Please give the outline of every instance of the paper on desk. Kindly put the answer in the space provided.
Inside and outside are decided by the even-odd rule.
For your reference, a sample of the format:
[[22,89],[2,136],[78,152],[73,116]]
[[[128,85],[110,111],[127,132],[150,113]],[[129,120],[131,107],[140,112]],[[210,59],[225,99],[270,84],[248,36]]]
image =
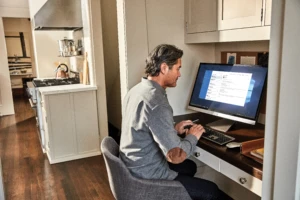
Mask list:
[[240,60],[240,64],[247,65],[255,65],[256,59],[256,57],[254,56],[241,56]]
[[261,149],[257,149],[250,151],[250,154],[257,157],[261,159],[263,159],[264,149],[265,148],[259,148]]

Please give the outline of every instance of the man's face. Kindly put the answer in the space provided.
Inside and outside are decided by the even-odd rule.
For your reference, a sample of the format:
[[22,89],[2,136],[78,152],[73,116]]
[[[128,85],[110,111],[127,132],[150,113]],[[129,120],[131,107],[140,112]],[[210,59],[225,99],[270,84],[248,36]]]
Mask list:
[[177,61],[177,63],[170,69],[168,69],[166,75],[165,73],[164,84],[165,88],[170,87],[175,87],[177,83],[178,78],[181,76],[180,70],[181,68],[181,59],[180,57]]

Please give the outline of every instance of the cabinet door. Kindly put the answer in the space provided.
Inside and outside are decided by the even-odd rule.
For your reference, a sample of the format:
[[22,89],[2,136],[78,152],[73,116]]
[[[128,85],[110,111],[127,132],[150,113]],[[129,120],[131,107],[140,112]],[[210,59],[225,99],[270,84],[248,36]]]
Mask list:
[[55,95],[49,95],[48,98],[45,98],[45,102],[47,110],[46,109],[47,115],[47,122],[49,138],[51,156],[53,156],[51,159],[63,158],[68,156],[75,155],[77,151],[76,146],[75,126],[73,113],[72,110],[72,103],[71,99],[70,94],[59,94]]
[[252,27],[262,26],[262,18],[263,0],[218,0],[218,30],[234,29]]
[[203,32],[216,31],[217,29],[217,0],[185,0],[185,11],[186,33],[192,33]]
[[265,24],[263,25],[268,26],[272,25],[271,24],[271,12],[272,4],[272,0],[264,0],[266,1],[265,4],[265,12],[264,16],[265,16],[264,20]]
[[22,80],[20,76],[11,76],[11,84],[12,88],[22,88],[23,87]]
[[99,151],[99,136],[98,125],[97,108],[96,95],[96,91],[86,91],[80,92],[73,93],[74,110],[76,133],[77,137],[78,153],[81,154]]

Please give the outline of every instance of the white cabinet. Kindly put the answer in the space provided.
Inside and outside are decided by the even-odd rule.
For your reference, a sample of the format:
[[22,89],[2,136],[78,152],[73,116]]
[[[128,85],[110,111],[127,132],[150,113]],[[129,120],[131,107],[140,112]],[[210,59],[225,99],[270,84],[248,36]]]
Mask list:
[[202,149],[198,147],[197,146],[194,155],[195,158],[209,166],[218,172],[219,172],[246,188],[252,192],[260,196],[261,196],[262,188],[262,181],[255,177],[249,174],[230,164],[221,159]]
[[217,0],[188,0],[184,2],[186,3],[185,4],[186,22],[186,31],[188,34],[202,32],[216,31],[217,29]]
[[198,147],[196,147],[196,150],[194,155],[196,158],[210,167],[216,170],[217,171],[219,171],[219,158],[202,149]]
[[271,12],[272,4],[272,0],[265,0],[265,10],[264,21],[264,25],[266,26],[270,26],[271,24]]
[[259,196],[261,196],[262,192],[262,181],[257,178],[250,175],[251,174],[246,173],[238,168],[220,159],[220,172],[234,181],[239,184],[251,191]]
[[100,155],[99,143],[98,122],[97,115],[96,94],[96,90],[90,90],[88,91],[82,91],[53,94],[42,94],[42,109],[44,125],[46,150],[50,163],[54,163],[72,160],[91,156]]
[[185,0],[185,43],[198,43],[221,42],[243,41],[247,41],[270,40],[271,8],[272,0],[213,0],[209,1],[201,0]]
[[263,0],[218,0],[218,30],[235,29],[240,28],[244,28],[261,26],[262,24],[263,4]]

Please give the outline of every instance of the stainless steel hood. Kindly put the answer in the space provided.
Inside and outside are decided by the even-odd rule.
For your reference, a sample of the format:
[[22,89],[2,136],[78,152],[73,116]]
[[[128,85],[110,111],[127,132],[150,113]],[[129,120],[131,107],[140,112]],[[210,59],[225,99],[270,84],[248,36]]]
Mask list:
[[81,0],[48,0],[40,9],[35,15],[34,18],[35,30],[74,30],[81,29],[82,27]]

